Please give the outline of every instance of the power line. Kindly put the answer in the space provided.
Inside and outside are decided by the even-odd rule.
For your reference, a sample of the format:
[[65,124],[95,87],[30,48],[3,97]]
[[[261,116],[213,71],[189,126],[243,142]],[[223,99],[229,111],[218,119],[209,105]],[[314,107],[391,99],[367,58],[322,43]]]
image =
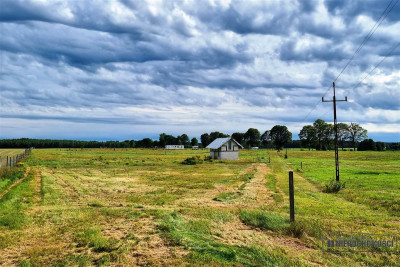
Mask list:
[[[381,65],[383,61],[393,53],[396,48],[400,46],[400,42],[396,44],[382,59],[369,73],[354,86],[351,90],[353,90],[359,86],[367,77],[371,75],[371,73]],[[347,90],[344,92],[348,93],[349,91]]]
[[[396,5],[399,0],[396,1],[392,7],[391,5],[393,1],[394,0],[391,0],[379,18],[369,32],[365,37],[363,41],[354,53],[350,59],[346,64],[338,75],[335,79],[334,82],[338,81],[337,80],[345,70],[351,62],[360,51],[363,47],[369,40],[387,16],[391,11],[395,5]],[[385,11],[389,10],[388,11],[388,12]],[[389,8],[390,6],[390,10]]]
[[[391,6],[394,0],[391,0],[384,10],[379,18],[369,32],[365,37],[363,41],[343,68],[337,76],[334,81],[335,83],[337,80],[345,70],[351,62],[360,51],[364,45],[368,42],[377,29],[388,15],[394,7],[398,2],[400,0],[398,0]],[[302,124],[309,116],[317,107],[321,102],[319,100],[310,111],[304,118],[301,122]],[[325,92],[323,96],[324,98],[326,95],[332,87],[330,85]]]
[[[385,59],[389,57],[395,50],[396,48],[400,46],[400,42],[399,42],[390,50],[374,68],[363,78],[353,87],[352,88],[351,90],[353,90],[359,86],[367,77],[371,75],[371,73],[381,65]],[[321,117],[323,117],[331,110],[327,110],[324,114],[321,115]],[[350,92],[348,88],[347,90],[343,91],[345,92],[345,94]],[[321,103],[320,101],[319,103]]]

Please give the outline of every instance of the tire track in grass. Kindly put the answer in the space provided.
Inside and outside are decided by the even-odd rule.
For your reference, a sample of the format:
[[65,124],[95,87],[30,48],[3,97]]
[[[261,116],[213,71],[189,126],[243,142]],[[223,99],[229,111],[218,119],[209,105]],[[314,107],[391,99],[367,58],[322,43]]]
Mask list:
[[34,195],[34,203],[39,206],[42,201],[42,179],[41,172],[39,168],[35,168],[34,170],[34,174],[32,182],[33,184],[35,194]]
[[250,181],[245,187],[243,191],[243,199],[252,202],[256,202],[262,204],[271,203],[269,202],[273,201],[271,192],[265,185],[267,173],[271,173],[271,171],[265,164],[261,163],[256,163],[251,166],[255,167],[256,171],[253,177]]
[[21,183],[22,181],[26,179],[31,169],[29,166],[28,166],[22,178],[21,178],[16,181],[7,189],[0,194],[0,200],[9,192],[15,187]]
[[68,183],[59,175],[58,175],[53,171],[54,172],[43,170],[46,175],[52,176],[60,188],[59,189],[63,191],[61,192],[64,197],[62,197],[63,201],[68,201],[66,202],[68,206],[86,206],[86,204],[82,203],[80,194],[78,190]]

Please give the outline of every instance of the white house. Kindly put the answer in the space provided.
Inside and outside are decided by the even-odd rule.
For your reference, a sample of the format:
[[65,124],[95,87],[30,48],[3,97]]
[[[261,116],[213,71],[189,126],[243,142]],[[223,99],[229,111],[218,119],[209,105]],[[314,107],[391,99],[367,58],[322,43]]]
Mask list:
[[244,148],[237,141],[230,137],[226,137],[228,138],[218,138],[216,139],[205,148],[210,148],[210,158],[215,159],[226,159],[235,160],[239,159],[239,149],[240,149]]
[[184,149],[184,145],[167,145],[166,144],[165,149]]

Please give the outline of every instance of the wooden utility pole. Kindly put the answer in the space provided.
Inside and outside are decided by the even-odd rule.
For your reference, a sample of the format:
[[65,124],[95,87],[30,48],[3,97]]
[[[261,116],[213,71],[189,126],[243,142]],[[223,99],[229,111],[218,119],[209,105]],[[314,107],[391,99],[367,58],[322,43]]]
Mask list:
[[337,123],[336,106],[336,102],[347,102],[347,95],[344,100],[336,100],[335,89],[335,82],[333,82],[333,100],[324,100],[324,97],[322,97],[322,102],[333,102],[334,118],[334,126],[335,138],[334,142],[335,150],[335,159],[336,177],[336,181],[339,181],[339,164],[338,145],[338,130]]

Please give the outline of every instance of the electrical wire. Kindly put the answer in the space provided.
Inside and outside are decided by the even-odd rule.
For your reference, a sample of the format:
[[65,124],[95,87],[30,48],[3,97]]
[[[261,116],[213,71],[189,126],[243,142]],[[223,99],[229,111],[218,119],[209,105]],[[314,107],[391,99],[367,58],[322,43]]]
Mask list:
[[[367,43],[378,28],[391,11],[398,2],[400,0],[398,0],[391,6],[394,0],[391,0],[384,10],[379,18],[369,32],[365,37],[362,42],[349,60],[346,64],[342,69],[335,79],[334,81],[335,83],[355,57],[359,53],[363,46]],[[309,116],[318,106],[321,102],[322,101],[318,101],[314,106],[307,114],[304,118],[300,123],[303,123]],[[332,87],[333,86],[329,86],[325,92],[323,96],[324,98],[326,95]],[[381,61],[380,63],[377,65],[380,65]]]

